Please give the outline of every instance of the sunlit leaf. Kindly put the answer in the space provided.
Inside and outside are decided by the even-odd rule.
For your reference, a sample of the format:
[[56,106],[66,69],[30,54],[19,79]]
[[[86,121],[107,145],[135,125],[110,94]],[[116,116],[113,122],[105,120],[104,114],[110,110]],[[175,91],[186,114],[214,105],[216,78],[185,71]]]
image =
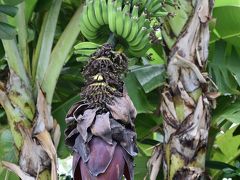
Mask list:
[[[223,134],[219,134],[219,136],[217,136],[214,147],[216,148],[214,149],[220,149],[217,151],[213,151],[211,160],[223,162],[229,164],[233,163],[236,158],[238,158],[240,154],[240,148],[239,150],[240,144],[240,140],[239,142],[240,135],[234,136],[233,135],[234,130],[235,132],[236,127],[234,127],[230,129]],[[218,171],[214,171],[213,175],[214,177],[218,175]],[[220,170],[219,174],[221,172]]]

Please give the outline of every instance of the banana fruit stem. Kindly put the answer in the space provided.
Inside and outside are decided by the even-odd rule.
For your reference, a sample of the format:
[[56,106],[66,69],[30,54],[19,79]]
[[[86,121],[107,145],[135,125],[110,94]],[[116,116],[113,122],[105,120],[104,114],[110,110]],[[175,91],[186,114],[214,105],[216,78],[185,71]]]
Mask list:
[[114,49],[116,45],[116,36],[113,34],[115,33],[111,33],[107,41],[107,43],[111,44],[111,45],[113,48]]

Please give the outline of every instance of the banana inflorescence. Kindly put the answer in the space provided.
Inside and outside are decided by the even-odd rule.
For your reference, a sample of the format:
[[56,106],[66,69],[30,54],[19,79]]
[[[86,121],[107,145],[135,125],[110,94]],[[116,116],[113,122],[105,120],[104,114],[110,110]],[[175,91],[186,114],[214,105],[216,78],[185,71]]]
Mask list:
[[130,1],[122,0],[89,0],[84,7],[81,18],[81,31],[84,36],[90,41],[99,43],[106,41],[106,31],[109,30],[117,36],[121,38],[124,45],[127,45],[127,49],[129,53],[135,56],[139,57],[144,55],[148,49],[150,45],[150,32],[154,30],[150,27],[150,21],[149,17],[155,17],[160,11],[162,7],[162,0],[134,0]]

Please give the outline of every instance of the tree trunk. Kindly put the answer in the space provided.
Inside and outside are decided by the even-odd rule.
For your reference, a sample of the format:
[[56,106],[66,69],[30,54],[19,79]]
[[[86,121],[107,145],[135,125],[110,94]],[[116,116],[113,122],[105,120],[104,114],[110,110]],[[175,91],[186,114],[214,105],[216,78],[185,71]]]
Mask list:
[[161,112],[164,118],[164,131],[165,135],[164,140],[163,165],[165,175],[165,179],[185,180],[206,179],[205,170],[205,160],[207,143],[210,117],[210,106],[208,86],[206,76],[203,72],[204,71],[208,55],[208,49],[209,33],[208,22],[211,16],[213,5],[213,0],[194,0],[192,1],[180,0],[175,7],[166,6],[166,8],[169,12],[173,13],[173,17],[168,17],[163,19],[162,33],[165,46],[165,52],[168,58],[168,64],[167,68],[168,78],[168,85],[164,90],[162,94]]
[[0,103],[3,107],[6,113],[14,141],[18,152],[17,156],[18,156],[19,165],[4,161],[2,161],[3,166],[17,174],[21,179],[32,180],[36,179],[43,180],[51,179],[55,180],[57,179],[56,158],[57,157],[55,147],[59,143],[60,133],[59,125],[52,119],[50,106],[47,103],[44,95],[40,89],[39,90],[36,104],[35,105],[31,91],[27,88],[25,84],[13,70],[10,70],[9,79],[5,84],[0,81]]

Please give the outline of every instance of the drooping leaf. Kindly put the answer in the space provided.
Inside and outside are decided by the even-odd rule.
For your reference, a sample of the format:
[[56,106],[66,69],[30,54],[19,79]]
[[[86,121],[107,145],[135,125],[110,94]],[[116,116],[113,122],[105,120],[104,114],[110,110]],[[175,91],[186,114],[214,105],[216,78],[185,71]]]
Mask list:
[[5,4],[14,6],[15,5],[16,5],[24,1],[25,0],[3,0]]
[[220,97],[218,101],[217,100],[218,104],[217,108],[213,111],[212,124],[217,125],[218,125],[224,121],[225,120],[227,120],[231,122],[232,123],[239,124],[240,122],[240,100],[234,100],[227,96],[225,97]]
[[147,174],[147,162],[150,157],[144,156],[137,156],[134,161],[136,163],[135,170],[135,176],[134,174],[135,179],[144,179],[144,178]]
[[17,12],[17,8],[13,6],[7,5],[0,5],[0,12],[1,12],[10,16],[14,17],[15,16]]
[[133,71],[137,79],[143,88],[146,94],[158,87],[164,84],[165,82],[165,67],[162,65],[147,65],[134,69]]
[[3,22],[0,22],[0,39],[13,39],[15,37],[16,33],[16,31],[14,27],[13,26]]
[[136,125],[136,129],[138,136],[138,140],[142,140],[141,141],[148,138],[153,138],[153,128],[157,126],[157,125],[161,123],[161,118],[153,115],[151,114],[138,114],[138,115],[135,121]]
[[225,40],[239,47],[240,47],[239,42],[238,44],[240,37],[240,18],[239,20],[240,1],[238,0],[218,0],[215,2],[215,6],[213,12],[213,17],[216,18],[216,24],[215,29],[220,38]]
[[133,102],[134,105],[137,110],[138,113],[149,113],[153,111],[154,109],[154,107],[149,103],[142,87],[138,81],[133,73],[129,73],[125,79],[126,86],[128,93],[130,97]]
[[209,69],[209,72],[214,81],[217,85],[219,89],[220,92],[225,93],[236,94],[240,94],[239,88],[240,84],[240,73],[239,69],[240,65],[239,56],[235,48],[231,44],[227,44],[227,43],[223,41],[219,41],[212,45],[210,51],[210,56],[208,65]]
[[219,161],[206,161],[206,167],[212,169],[216,169],[221,170],[225,168],[231,168],[235,169],[235,167],[229,164]]

